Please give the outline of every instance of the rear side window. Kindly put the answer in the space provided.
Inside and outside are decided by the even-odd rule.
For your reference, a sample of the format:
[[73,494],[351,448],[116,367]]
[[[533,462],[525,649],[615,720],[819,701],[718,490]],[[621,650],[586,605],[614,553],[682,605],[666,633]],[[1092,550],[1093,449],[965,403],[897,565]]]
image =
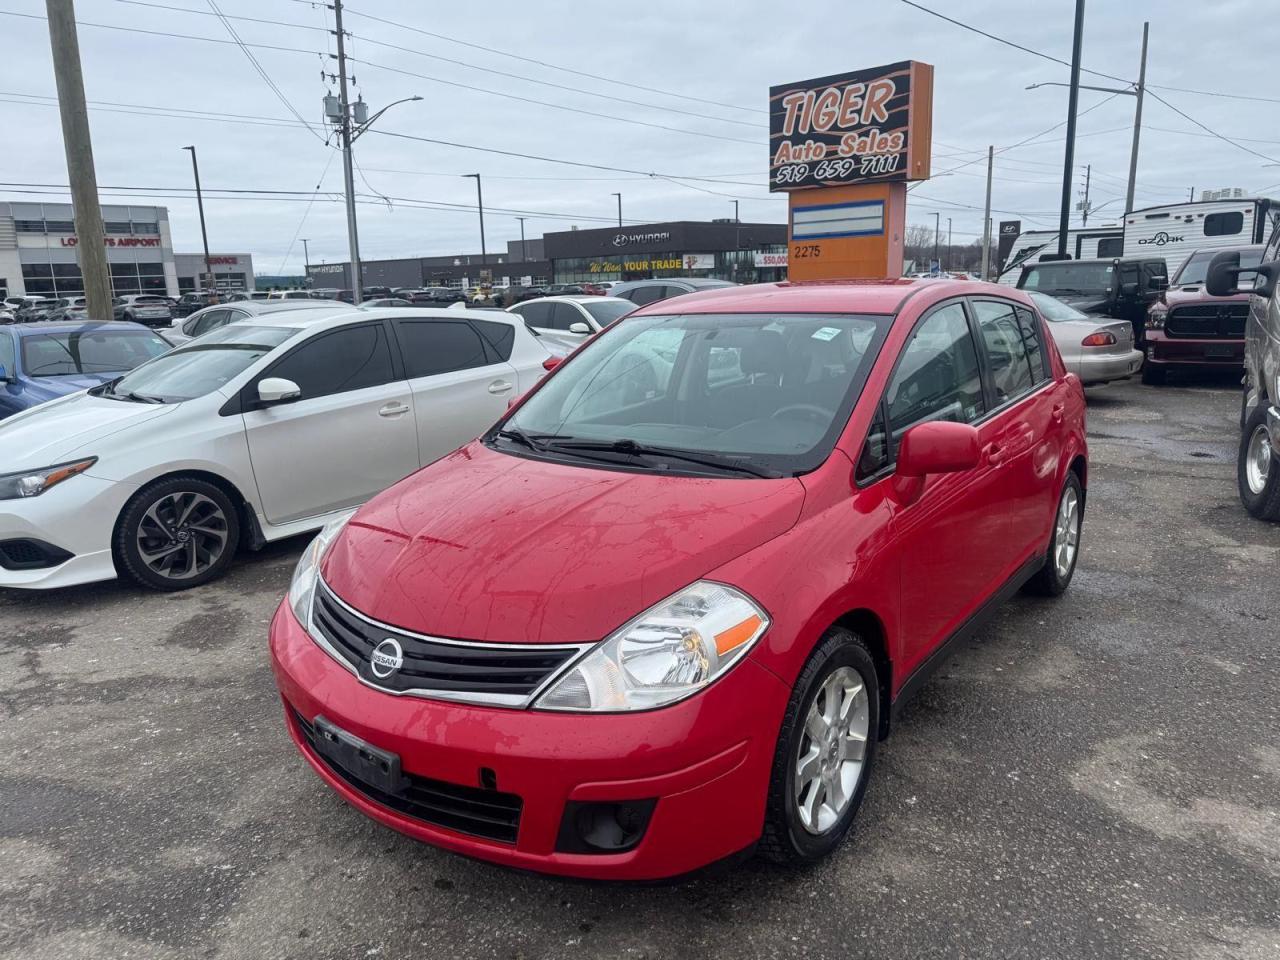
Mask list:
[[430,376],[487,365],[490,361],[480,334],[466,320],[400,320],[397,324],[407,375],[410,379]]
[[550,327],[551,315],[553,304],[545,302],[532,301],[520,306],[519,314],[529,326],[544,328]]
[[1243,214],[1238,211],[1212,213],[1206,215],[1203,222],[1204,236],[1219,236],[1239,234],[1243,229]]
[[973,423],[986,413],[976,347],[961,303],[951,303],[936,309],[917,329],[902,354],[886,394],[890,436],[894,455],[902,435],[908,428],[922,422],[938,420]]
[[508,361],[512,353],[515,335],[515,328],[513,324],[474,319],[469,322],[476,328],[486,342],[490,352],[492,360],[502,362]]
[[[988,362],[997,406],[1029,391],[1038,378],[1034,373],[1025,338],[1027,333],[1020,324],[1012,304],[998,301],[975,301],[974,307]],[[1038,366],[1042,369],[1042,361]]]
[[390,350],[383,324],[377,323],[344,328],[317,336],[301,345],[269,370],[264,376],[288,379],[299,385],[303,400],[356,390],[391,382],[395,379]]
[[668,296],[666,291],[670,288],[660,284],[653,284],[635,288],[620,295],[630,300],[637,305],[644,305],[664,299]]
[[1050,378],[1051,373],[1042,344],[1042,324],[1033,312],[1022,307],[1016,307],[1016,313],[1026,346],[1034,380],[1038,383]]

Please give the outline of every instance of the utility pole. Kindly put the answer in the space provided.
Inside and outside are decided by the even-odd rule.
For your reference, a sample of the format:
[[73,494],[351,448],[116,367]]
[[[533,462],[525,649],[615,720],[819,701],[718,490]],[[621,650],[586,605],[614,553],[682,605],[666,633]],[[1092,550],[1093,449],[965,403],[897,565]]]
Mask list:
[[46,0],[47,17],[72,201],[78,253],[89,317],[98,320],[108,320],[113,316],[112,291],[85,98],[73,0]]
[[1085,0],[1076,0],[1067,123],[1059,228],[1057,259],[1068,259],[1067,248],[1073,176],[1076,124],[1080,79]]
[[352,151],[352,132],[347,83],[345,40],[342,19],[342,0],[333,0],[338,68],[340,107],[341,112],[340,131],[343,153],[345,202],[347,211],[349,251],[351,270],[351,285],[354,304],[359,305],[362,301],[363,289],[355,203]]
[[1188,202],[1194,202],[1194,197],[1195,189],[1193,185],[1189,190],[1189,195]]
[[477,186],[477,192],[480,228],[481,252],[481,260],[482,266],[487,265],[487,257],[485,243],[483,203],[481,185],[481,176],[479,173],[462,175],[467,178],[474,178]]
[[308,245],[309,241],[308,238],[300,238],[304,246],[304,274],[308,273],[306,267],[309,267],[309,249]]
[[527,218],[523,216],[519,216],[515,218],[520,221],[521,245],[521,261],[527,261],[527,254],[525,238],[525,221]]
[[1084,197],[1081,206],[1081,215],[1082,227],[1087,226],[1087,220],[1090,209],[1089,199],[1091,179],[1091,165],[1086,165],[1086,179],[1084,191]]
[[617,199],[618,228],[621,229],[623,225],[622,214],[622,197],[621,193],[612,193]]
[[212,267],[207,236],[206,222],[203,208],[201,187],[199,176],[196,149],[193,144],[182,148],[191,153],[196,194],[202,237],[206,271],[205,292],[217,296],[216,278]]
[[1139,75],[1136,92],[1136,102],[1130,166],[1125,205],[1125,214],[1133,211],[1136,185],[1136,174],[1138,159],[1142,112],[1145,87],[1145,75],[1147,59],[1149,22],[1144,22],[1143,27]]
[[940,214],[935,211],[935,241],[933,257],[933,262],[938,262],[940,267],[939,255],[940,233]]
[[983,242],[981,268],[981,279],[985,281],[989,276],[991,237],[991,203],[994,147],[989,145],[988,154]]
[[735,199],[732,202],[734,206],[735,212],[734,219],[736,223],[740,223],[739,210],[739,201]]
[[948,218],[948,239],[946,263],[946,267],[949,271],[952,261],[952,218]]

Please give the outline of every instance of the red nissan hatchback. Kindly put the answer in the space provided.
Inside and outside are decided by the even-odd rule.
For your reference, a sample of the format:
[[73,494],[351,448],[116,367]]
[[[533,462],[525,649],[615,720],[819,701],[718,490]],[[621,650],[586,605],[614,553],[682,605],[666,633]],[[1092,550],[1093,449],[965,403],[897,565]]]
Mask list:
[[397,484],[318,537],[300,560],[289,595],[271,624],[271,654],[291,736],[317,774],[359,811],[414,838],[502,864],[582,877],[648,879],[677,875],[755,847],[780,861],[811,861],[832,851],[850,828],[891,718],[956,640],[970,635],[995,606],[1024,584],[1046,595],[1064,591],[1075,569],[1087,480],[1082,385],[1065,368],[1031,300],[1008,287],[971,282],[850,282],[730,287],[668,300],[636,312],[583,345],[482,437]]

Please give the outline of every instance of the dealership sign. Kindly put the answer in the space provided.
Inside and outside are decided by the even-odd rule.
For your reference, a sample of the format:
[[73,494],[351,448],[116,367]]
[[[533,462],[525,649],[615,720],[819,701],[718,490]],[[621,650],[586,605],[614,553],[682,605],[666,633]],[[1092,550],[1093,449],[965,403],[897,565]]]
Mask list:
[[878,181],[922,180],[929,177],[931,140],[932,65],[905,60],[899,63],[770,87],[770,190],[784,191]]
[[[119,237],[109,236],[104,238],[104,245],[110,247],[160,247],[160,237]],[[75,247],[78,243],[78,236],[60,237],[60,245],[64,247]]]
[[618,233],[612,239],[612,245],[618,247],[669,242],[671,238],[670,232],[658,232],[638,233]]
[[754,267],[758,269],[769,268],[786,268],[788,265],[788,253],[784,252],[780,253],[768,253],[756,252],[753,256]]

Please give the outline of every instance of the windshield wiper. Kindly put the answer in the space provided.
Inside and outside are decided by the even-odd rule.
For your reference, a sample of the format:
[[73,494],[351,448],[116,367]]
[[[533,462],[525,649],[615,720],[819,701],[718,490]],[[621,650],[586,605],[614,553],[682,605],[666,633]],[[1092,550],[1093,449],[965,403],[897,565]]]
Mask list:
[[165,402],[161,398],[130,391],[122,393],[115,389],[118,379],[93,388],[89,391],[91,395],[102,396],[139,403],[160,404]]
[[[559,435],[538,433],[530,434],[516,426],[507,426],[497,432],[496,437],[514,442],[533,450],[541,452],[544,448],[543,441],[553,438],[559,438]],[[562,439],[572,439],[566,437]]]
[[780,474],[763,470],[735,458],[703,452],[686,451],[681,449],[642,444],[630,438],[623,438],[611,441],[576,440],[567,438],[546,441],[546,447],[576,451],[599,451],[658,458],[669,458],[721,470],[745,474],[761,478],[778,478]]

